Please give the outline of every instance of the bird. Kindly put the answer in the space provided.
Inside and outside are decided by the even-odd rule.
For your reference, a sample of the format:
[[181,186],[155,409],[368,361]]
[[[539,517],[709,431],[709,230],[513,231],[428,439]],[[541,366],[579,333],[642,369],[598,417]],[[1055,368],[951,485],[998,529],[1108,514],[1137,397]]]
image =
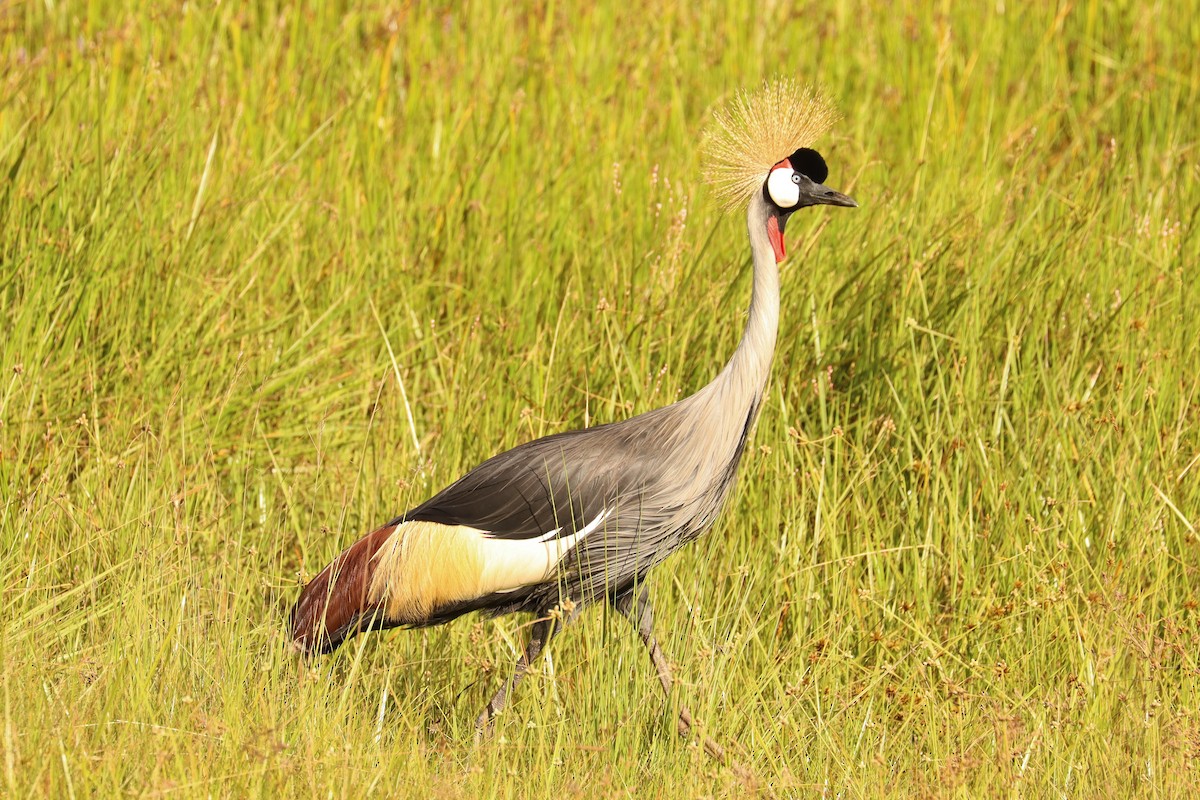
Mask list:
[[[853,198],[827,187],[827,161],[811,146],[839,117],[823,90],[784,77],[736,94],[726,107],[717,111],[703,143],[708,162],[705,173],[725,211],[744,207],[753,268],[751,298],[743,334],[732,356],[714,379],[687,398],[621,421],[545,436],[491,457],[436,494],[349,545],[303,588],[290,616],[292,643],[307,656],[330,653],[354,634],[396,627],[419,628],[447,623],[469,612],[534,614],[528,643],[511,674],[475,720],[479,731],[486,731],[551,638],[588,607],[605,602],[633,624],[648,652],[665,694],[671,694],[674,676],[656,636],[646,579],[649,571],[712,527],[733,487],[739,463],[761,409],[775,346],[780,312],[780,264],[786,257],[784,230],[794,212],[816,205],[858,207]],[[684,735],[697,724],[684,705],[677,726]],[[705,738],[705,748],[720,759],[723,748]]]

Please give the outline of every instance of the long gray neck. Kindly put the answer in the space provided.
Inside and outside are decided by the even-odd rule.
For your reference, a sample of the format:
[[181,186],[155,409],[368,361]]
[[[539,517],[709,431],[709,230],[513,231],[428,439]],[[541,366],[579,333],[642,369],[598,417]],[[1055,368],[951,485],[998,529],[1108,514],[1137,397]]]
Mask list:
[[[747,223],[753,263],[753,287],[747,322],[740,343],[721,373],[697,393],[677,403],[646,415],[647,419],[666,421],[661,437],[674,448],[670,459],[675,475],[688,475],[696,497],[719,503],[732,483],[736,466],[760,407],[775,347],[780,307],[778,270],[766,226],[772,213],[762,195],[756,195],[748,208]],[[691,419],[681,425],[678,414],[685,414]],[[715,495],[710,492],[715,484],[721,487]],[[673,483],[672,493],[680,489]]]
[[772,213],[761,195],[756,193],[748,208],[747,223],[753,261],[753,287],[747,322],[739,345],[723,371],[707,388],[721,394],[723,402],[747,407],[760,399],[768,378],[776,341],[780,306],[780,290],[779,275],[773,249],[767,234],[767,222]]

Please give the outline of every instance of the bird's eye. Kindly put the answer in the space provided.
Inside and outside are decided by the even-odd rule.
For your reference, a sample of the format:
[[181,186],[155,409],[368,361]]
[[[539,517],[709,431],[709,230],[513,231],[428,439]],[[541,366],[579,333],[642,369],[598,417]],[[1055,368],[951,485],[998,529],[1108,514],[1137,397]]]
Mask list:
[[792,179],[793,183],[797,184],[798,186],[800,183],[800,177],[799,173],[793,173]]

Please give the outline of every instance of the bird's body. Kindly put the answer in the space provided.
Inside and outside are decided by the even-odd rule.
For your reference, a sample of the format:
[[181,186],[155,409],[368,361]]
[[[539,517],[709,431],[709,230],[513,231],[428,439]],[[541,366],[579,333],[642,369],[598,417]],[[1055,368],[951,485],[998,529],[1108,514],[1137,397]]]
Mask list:
[[566,600],[576,607],[623,594],[641,581],[647,571],[711,526],[734,483],[740,457],[758,413],[774,347],[779,311],[779,274],[766,231],[767,201],[759,196],[752,204],[749,226],[754,249],[754,287],[749,317],[740,345],[721,373],[699,392],[677,402],[616,423],[561,433],[528,442],[485,461],[447,488],[368,536],[336,560],[307,588],[294,616],[297,634],[321,627],[308,622],[310,609],[320,610],[329,578],[339,573],[347,587],[360,575],[345,604],[330,602],[325,610],[325,637],[314,645],[328,651],[361,627],[423,626],[443,623],[470,611],[546,613]]
[[[540,617],[514,679],[495,696],[480,719],[484,725],[504,703],[506,694],[556,628],[548,616],[557,606],[574,613],[605,598],[637,624],[667,689],[670,685],[669,671],[651,631],[651,616],[646,593],[634,594],[648,571],[711,526],[733,486],[739,461],[759,411],[772,360],[779,317],[779,263],[784,257],[783,230],[790,213],[809,204],[855,205],[852,200],[821,185],[827,171],[819,154],[802,148],[790,155],[776,154],[760,169],[743,158],[728,175],[717,174],[729,194],[748,201],[747,224],[753,261],[752,299],[744,333],[734,354],[717,377],[692,396],[621,422],[548,436],[494,456],[439,493],[350,546],[306,586],[293,612],[293,637],[302,650],[327,652],[361,629],[441,624],[476,609],[492,613],[531,612]],[[829,110],[810,92],[804,99],[823,125]],[[750,113],[750,124],[770,124]],[[720,120],[726,127],[737,123],[737,116]],[[807,127],[790,138],[813,134]],[[685,709],[680,725],[691,724]],[[741,106],[744,112],[769,106]]]

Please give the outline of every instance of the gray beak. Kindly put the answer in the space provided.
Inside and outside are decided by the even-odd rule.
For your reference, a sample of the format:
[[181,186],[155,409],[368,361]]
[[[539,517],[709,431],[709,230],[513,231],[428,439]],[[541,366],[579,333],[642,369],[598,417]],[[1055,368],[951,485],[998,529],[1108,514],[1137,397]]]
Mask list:
[[818,183],[814,185],[810,195],[815,202],[819,204],[825,204],[844,207],[858,207],[857,202],[850,197]]

